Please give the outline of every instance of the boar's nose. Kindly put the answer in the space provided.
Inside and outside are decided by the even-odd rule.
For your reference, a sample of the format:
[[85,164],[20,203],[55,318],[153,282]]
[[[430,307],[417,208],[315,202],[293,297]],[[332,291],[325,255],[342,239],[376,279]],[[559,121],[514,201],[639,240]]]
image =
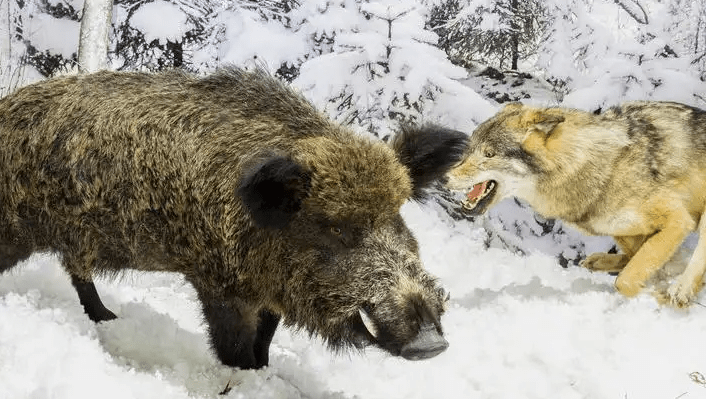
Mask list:
[[431,358],[446,350],[448,346],[448,342],[437,330],[436,326],[432,323],[423,323],[416,338],[402,347],[400,355],[407,360],[422,360]]

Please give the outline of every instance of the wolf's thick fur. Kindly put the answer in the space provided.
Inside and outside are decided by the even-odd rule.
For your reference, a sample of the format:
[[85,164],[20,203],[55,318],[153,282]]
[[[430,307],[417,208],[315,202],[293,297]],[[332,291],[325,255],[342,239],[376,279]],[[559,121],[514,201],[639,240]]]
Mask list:
[[335,348],[372,343],[396,355],[414,359],[431,356],[446,348],[439,322],[445,296],[432,277],[423,270],[415,240],[398,213],[403,201],[423,195],[424,188],[461,158],[467,135],[434,126],[402,129],[391,145],[365,138],[327,119],[300,95],[262,71],[248,72],[232,67],[202,78],[175,71],[159,74],[102,72],[90,75],[56,78],[25,87],[0,100],[0,273],[36,251],[58,251],[89,317],[96,322],[116,317],[103,306],[92,282],[94,274],[114,274],[126,269],[181,272],[198,292],[215,352],[224,364],[245,368],[267,366],[269,343],[282,316],[285,323],[320,335]]
[[702,218],[706,205],[706,111],[680,104],[667,102],[633,102],[617,106],[599,114],[560,108],[535,108],[518,104],[509,104],[496,115],[479,126],[472,135],[463,161],[449,172],[448,188],[469,191],[465,207],[471,213],[480,213],[503,198],[513,196],[523,199],[542,215],[563,220],[590,234],[613,236],[623,253],[614,254],[598,253],[590,255],[583,263],[588,269],[619,272],[615,287],[626,296],[636,295],[648,279],[670,259],[687,235],[694,231],[700,234],[698,245],[686,269],[667,290],[665,299],[677,306],[687,306],[700,289],[706,265],[706,218]]

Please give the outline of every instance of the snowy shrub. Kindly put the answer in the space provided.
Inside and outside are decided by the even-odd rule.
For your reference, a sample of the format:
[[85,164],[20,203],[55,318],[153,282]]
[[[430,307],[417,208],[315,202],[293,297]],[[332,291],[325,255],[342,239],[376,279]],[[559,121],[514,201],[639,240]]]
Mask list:
[[0,93],[25,82],[51,76],[62,69],[69,69],[76,63],[78,39],[80,3],[70,0],[63,1],[35,0],[31,1],[15,0],[7,0],[0,3],[0,83]]
[[445,0],[431,7],[430,27],[440,35],[440,45],[449,55],[452,60],[460,65],[469,66],[472,61],[479,62],[503,68],[517,70],[520,61],[526,62],[536,55],[548,21],[544,1],[536,0]]
[[423,121],[429,105],[445,93],[453,90],[462,91],[456,80],[466,76],[466,71],[451,64],[444,53],[435,46],[438,39],[434,33],[425,29],[425,10],[413,2],[398,0],[383,0],[366,2],[327,2],[326,7],[319,9],[320,16],[312,21],[319,26],[310,27],[313,42],[322,37],[334,38],[331,51],[309,59],[302,64],[300,74],[294,83],[303,89],[305,93],[339,122],[360,126],[380,137],[387,136],[389,120],[418,122]]
[[[123,70],[158,70],[175,67],[194,71],[199,69],[199,63],[193,59],[194,52],[204,44],[208,38],[207,22],[213,15],[213,2],[209,0],[188,1],[184,0],[115,0],[113,15],[113,39],[109,55],[114,69]],[[159,23],[155,23],[155,15],[159,15]]]
[[588,109],[595,109],[628,100],[672,100],[694,105],[704,105],[703,94],[706,88],[687,51],[672,30],[679,16],[669,12],[665,4],[655,1],[644,1],[645,8],[637,7],[637,3],[630,1],[617,2],[606,0],[588,2],[584,0],[556,1],[552,4],[555,20],[539,57],[538,65],[546,74],[561,82],[566,96],[563,100],[564,105]]

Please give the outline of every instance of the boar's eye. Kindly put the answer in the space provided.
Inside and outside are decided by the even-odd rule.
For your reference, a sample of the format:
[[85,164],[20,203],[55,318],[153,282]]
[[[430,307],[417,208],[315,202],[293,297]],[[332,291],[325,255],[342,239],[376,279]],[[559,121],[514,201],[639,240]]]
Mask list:
[[484,152],[484,156],[487,158],[493,158],[495,156],[495,152],[493,150],[487,149]]
[[330,224],[328,228],[331,239],[338,243],[348,247],[355,245],[356,237],[358,237],[359,233],[358,229],[345,223],[343,224]]

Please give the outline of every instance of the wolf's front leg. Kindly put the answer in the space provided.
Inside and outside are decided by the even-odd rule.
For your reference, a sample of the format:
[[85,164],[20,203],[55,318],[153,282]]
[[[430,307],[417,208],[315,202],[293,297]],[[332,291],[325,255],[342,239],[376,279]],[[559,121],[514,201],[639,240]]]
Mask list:
[[667,291],[667,303],[675,307],[682,308],[689,306],[704,285],[703,278],[704,272],[703,267],[699,267],[697,270],[688,265],[684,272],[676,278],[674,282],[670,286]]
[[674,281],[667,291],[667,298],[670,304],[677,307],[685,307],[689,305],[696,296],[703,286],[703,277],[706,270],[706,218],[702,214],[698,227],[698,231],[699,237],[697,245],[686,268]]
[[625,296],[631,297],[637,295],[644,285],[646,281],[672,257],[685,238],[694,230],[695,223],[687,211],[681,208],[654,209],[652,214],[663,215],[664,221],[657,232],[645,240],[644,244],[640,247],[618,276],[615,282],[616,289]]

